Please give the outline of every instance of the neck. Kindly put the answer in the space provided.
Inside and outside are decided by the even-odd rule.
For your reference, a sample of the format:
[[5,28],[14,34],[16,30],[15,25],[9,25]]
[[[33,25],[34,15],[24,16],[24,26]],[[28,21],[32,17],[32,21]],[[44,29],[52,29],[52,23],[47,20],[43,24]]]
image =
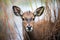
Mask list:
[[31,40],[33,39],[33,35],[34,35],[33,31],[31,32],[27,32],[28,35],[30,39]]

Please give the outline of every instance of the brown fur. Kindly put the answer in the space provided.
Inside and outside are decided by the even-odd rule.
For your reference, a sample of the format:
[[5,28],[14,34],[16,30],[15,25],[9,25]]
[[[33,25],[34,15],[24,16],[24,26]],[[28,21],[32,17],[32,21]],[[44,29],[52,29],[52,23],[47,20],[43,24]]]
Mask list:
[[[41,21],[34,24],[34,30],[32,32],[27,32],[27,39],[29,37],[30,40],[56,40],[55,36],[56,37],[56,33],[60,31],[57,31],[58,30],[58,26],[57,26],[57,29],[54,23],[43,20],[43,21]],[[59,22],[56,22],[60,24]],[[57,25],[58,25],[58,24]],[[60,29],[60,28],[59,28]],[[57,34],[58,35],[58,34]],[[26,35],[25,35],[26,36]],[[55,38],[55,39],[54,38]]]
[[[25,35],[26,40],[29,40],[30,39],[30,40],[60,40],[60,39],[59,39],[60,37],[59,36],[60,36],[60,31],[59,30],[60,30],[60,21],[58,19],[53,23],[51,21],[47,21],[47,20],[41,20],[42,21],[34,22],[34,27],[33,28],[34,28],[32,32],[27,32],[25,31],[26,34]],[[58,15],[60,12],[58,12]],[[30,37],[28,38],[28,37]],[[58,35],[59,35],[59,36]]]

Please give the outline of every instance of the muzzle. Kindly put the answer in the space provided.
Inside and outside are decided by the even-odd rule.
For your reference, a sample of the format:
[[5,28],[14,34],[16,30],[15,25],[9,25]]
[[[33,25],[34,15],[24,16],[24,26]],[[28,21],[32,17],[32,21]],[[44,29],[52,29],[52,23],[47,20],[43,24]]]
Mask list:
[[33,27],[29,25],[26,27],[26,31],[29,32],[33,31]]

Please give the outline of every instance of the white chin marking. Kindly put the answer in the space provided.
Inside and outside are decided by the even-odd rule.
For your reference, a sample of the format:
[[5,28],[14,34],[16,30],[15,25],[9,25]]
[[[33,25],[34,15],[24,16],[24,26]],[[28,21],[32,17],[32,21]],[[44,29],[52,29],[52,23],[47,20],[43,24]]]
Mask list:
[[28,32],[34,31],[33,30],[33,29],[32,27],[30,31],[27,27],[26,30]]
[[25,29],[28,30],[28,28]]

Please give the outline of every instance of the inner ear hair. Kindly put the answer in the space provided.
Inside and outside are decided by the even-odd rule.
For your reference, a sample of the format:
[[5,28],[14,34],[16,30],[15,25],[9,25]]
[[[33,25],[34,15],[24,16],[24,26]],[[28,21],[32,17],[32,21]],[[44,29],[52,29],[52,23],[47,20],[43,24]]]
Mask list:
[[15,15],[18,16],[19,16],[20,12],[20,8],[16,6],[13,6],[12,8]]
[[44,9],[43,5],[41,8],[42,8],[40,12],[40,16],[41,14],[42,16]]
[[14,6],[12,7],[14,12],[19,12],[20,10],[20,8],[16,6]]
[[19,7],[15,6],[12,7],[12,8],[15,15],[18,16],[22,16],[22,12],[23,13]]
[[37,16],[41,16],[43,14],[44,8],[43,6],[40,7],[36,9],[36,14]]

